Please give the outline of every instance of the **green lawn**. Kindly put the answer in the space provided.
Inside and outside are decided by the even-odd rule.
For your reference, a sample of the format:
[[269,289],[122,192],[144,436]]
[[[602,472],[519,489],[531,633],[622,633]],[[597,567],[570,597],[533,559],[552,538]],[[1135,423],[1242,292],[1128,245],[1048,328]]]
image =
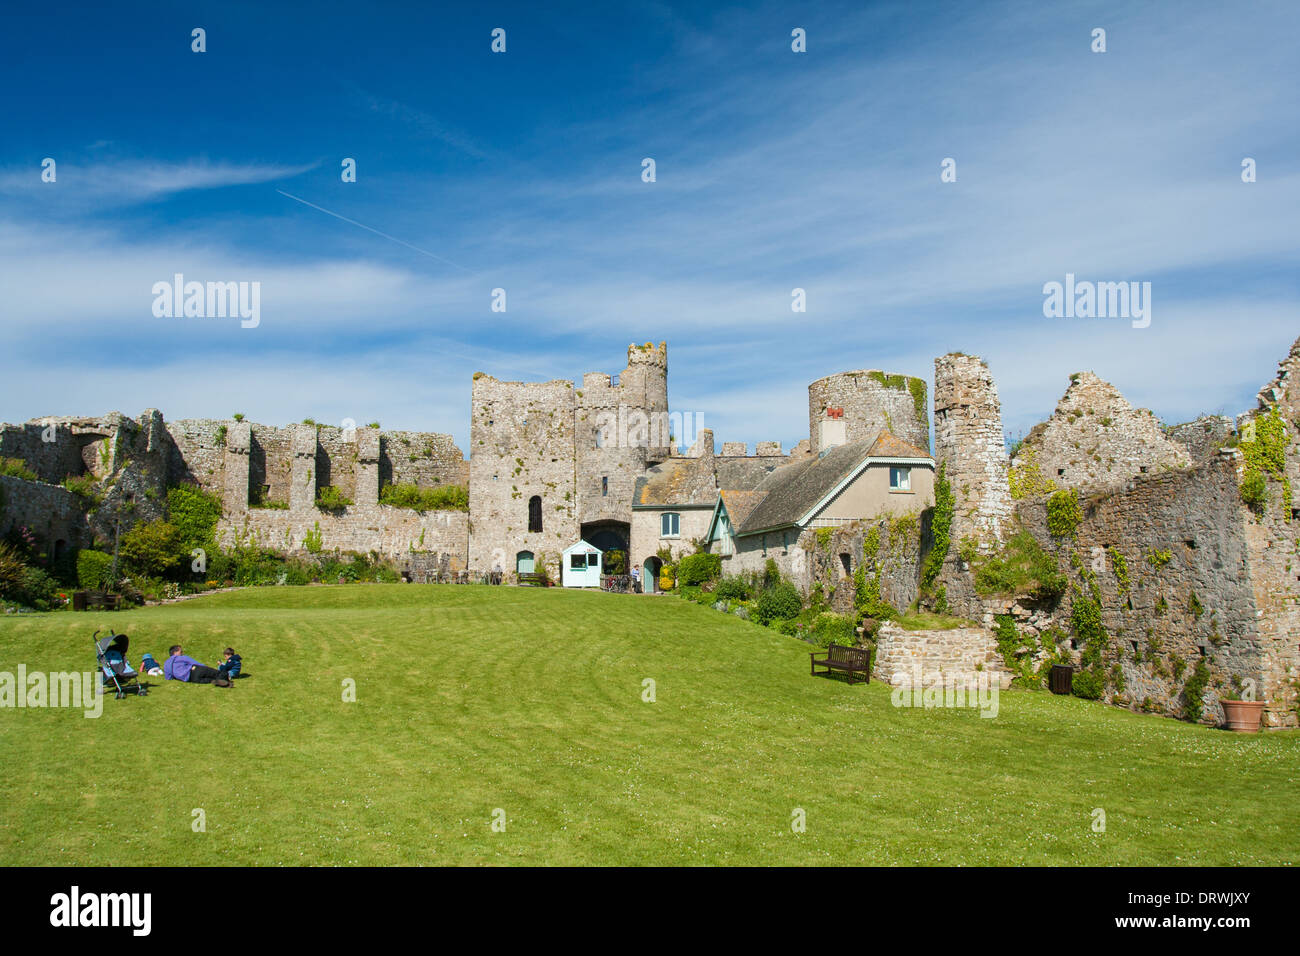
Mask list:
[[[0,671],[93,668],[90,634],[98,626],[129,632],[134,663],[147,650],[161,660],[174,642],[213,665],[226,643],[242,652],[249,677],[230,690],[160,681],[147,698],[106,699],[99,720],[72,710],[0,709],[0,862],[14,864],[1290,864],[1300,858],[1300,734],[1235,735],[1043,693],[1005,692],[995,720],[972,711],[896,709],[885,685],[854,685],[808,676],[808,644],[679,599],[477,586],[360,585],[246,590],[130,612],[0,617]],[[657,702],[642,702],[642,679],[656,681]],[[207,832],[191,832],[194,808],[205,811]],[[795,808],[806,811],[806,833],[791,832]],[[341,699],[344,678],[356,680],[356,703]],[[1106,811],[1105,833],[1092,830],[1094,807]],[[506,811],[505,832],[490,827],[496,808]]]

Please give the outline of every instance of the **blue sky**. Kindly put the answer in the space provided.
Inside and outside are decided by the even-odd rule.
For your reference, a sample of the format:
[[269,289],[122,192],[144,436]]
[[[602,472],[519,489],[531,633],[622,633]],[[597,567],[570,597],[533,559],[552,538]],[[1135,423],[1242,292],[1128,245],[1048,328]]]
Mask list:
[[[219,2],[10,8],[0,53],[0,420],[160,408],[169,419],[244,414],[258,422],[380,420],[386,427],[449,431],[467,452],[470,382],[476,369],[509,379],[546,380],[621,369],[629,342],[668,340],[672,408],[701,414],[721,442],[806,438],[808,381],[836,371],[873,367],[931,378],[935,355],[957,349],[985,356],[999,384],[1008,431],[1024,431],[1051,411],[1074,370],[1092,369],[1168,421],[1247,409],[1300,331],[1300,136],[1298,130],[1300,8],[1295,3],[861,4],[315,4],[307,11],[274,4]],[[154,318],[152,286],[180,271],[188,280],[261,282],[261,325],[247,330],[231,319]],[[1071,272],[1083,280],[1152,282],[1152,321],[1044,318],[1042,286]],[[394,238],[396,242],[286,197],[285,192]],[[807,30],[807,54],[790,51],[792,28]],[[207,53],[190,52],[192,28],[207,30]],[[342,158],[357,159],[357,183],[340,181]],[[806,289],[808,312],[791,313],[792,288]],[[1242,158],[1257,160],[1258,182],[1241,182]],[[57,160],[57,183],[40,182],[43,158]],[[1090,52],[1094,27],[1107,30],[1107,53]],[[943,158],[957,160],[957,182],[939,181]],[[489,311],[495,287],[507,290],[507,313]],[[489,51],[494,27],[506,29],[507,52]],[[656,159],[657,182],[641,182],[642,158]]]

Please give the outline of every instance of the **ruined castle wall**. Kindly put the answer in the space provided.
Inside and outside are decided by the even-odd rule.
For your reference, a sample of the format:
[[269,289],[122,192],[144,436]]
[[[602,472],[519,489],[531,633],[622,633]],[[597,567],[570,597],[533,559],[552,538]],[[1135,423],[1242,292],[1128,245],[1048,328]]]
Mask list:
[[1300,339],[1296,340],[1273,381],[1260,390],[1255,417],[1275,405],[1286,428],[1284,475],[1287,483],[1270,476],[1267,483],[1267,500],[1261,516],[1248,511],[1246,529],[1258,619],[1262,677],[1261,696],[1269,701],[1265,716],[1267,725],[1294,727],[1300,714],[1300,503],[1295,496],[1300,493]]
[[1008,535],[1013,520],[1013,508],[1007,474],[1008,468],[997,389],[987,365],[978,357],[952,353],[935,359],[935,456],[953,490],[955,507],[950,537],[954,548],[965,538],[977,540],[981,550],[988,550]]
[[212,493],[222,495],[225,482],[224,475],[226,434],[235,423],[209,419],[189,419],[167,423],[166,427],[171,441],[168,458],[169,480],[173,483],[193,483]]
[[[629,524],[632,520],[631,505],[635,481],[651,465],[669,456],[669,423],[666,385],[667,363],[666,344],[656,347],[648,344],[629,346],[627,367],[620,373],[617,386],[602,373],[586,373],[582,388],[575,393],[575,462],[577,513],[581,523],[608,521]],[[602,440],[597,442],[597,430],[604,432]]]
[[818,380],[809,385],[809,422],[811,450],[815,455],[820,451],[819,426],[829,407],[842,408],[847,442],[871,439],[882,429],[888,429],[897,437],[926,451],[930,448],[926,396],[926,382],[922,379],[870,370],[838,373]]
[[1232,438],[1234,427],[1232,419],[1224,416],[1202,416],[1194,421],[1170,427],[1167,432],[1169,438],[1183,446],[1187,451],[1192,461],[1202,461],[1212,456]]
[[56,555],[56,542],[64,542],[62,547],[73,549],[91,546],[92,534],[77,497],[66,489],[49,483],[28,481],[10,476],[0,475],[0,539],[15,529],[27,528],[36,539],[38,549],[51,561]]
[[468,481],[467,464],[463,453],[450,436],[445,434],[404,431],[386,431],[381,434],[380,461],[380,475],[381,487],[393,484],[413,484],[421,488],[455,485],[465,486]]
[[[518,551],[531,551],[537,561],[545,553],[552,573],[558,567],[559,553],[579,538],[575,475],[575,400],[573,382],[561,380],[542,383],[503,382],[479,372],[473,381],[470,462],[470,570],[479,571],[502,570],[513,573]],[[529,499],[536,495],[542,499],[542,532],[529,532]]]
[[879,580],[880,599],[897,610],[906,611],[918,597],[922,542],[925,520],[923,516],[910,517],[871,519],[825,529],[809,529],[799,540],[805,554],[806,577],[796,581],[806,595],[820,587],[822,595],[834,613],[854,614],[856,593],[855,574],[862,566],[864,582]]
[[1016,456],[1032,449],[1042,474],[1062,487],[1086,488],[1116,485],[1137,474],[1151,474],[1189,466],[1192,460],[1186,445],[1168,438],[1152,411],[1133,408],[1114,386],[1087,371],[1071,376],[1071,383],[1050,419],[1029,431]]
[[107,475],[112,467],[111,456],[117,432],[123,421],[130,427],[133,423],[116,412],[102,419],[38,419],[24,424],[0,426],[0,458],[19,458],[42,481],[58,485],[65,477],[78,477],[89,473],[97,478]]
[[[1149,700],[1148,709],[1179,716],[1183,712],[1182,687],[1202,655],[1210,666],[1212,685],[1204,696],[1206,717],[1222,718],[1217,696],[1233,675],[1262,683],[1263,667],[1250,542],[1243,519],[1235,457],[1229,453],[1187,470],[1138,477],[1082,501],[1083,520],[1074,539],[1058,540],[1048,535],[1045,499],[1024,499],[1018,508],[1023,523],[1046,549],[1055,553],[1080,592],[1088,595],[1094,582],[1100,594],[1102,622],[1111,640],[1103,655],[1106,673],[1118,662],[1124,675],[1124,690],[1108,685],[1105,700],[1138,709]],[[1064,596],[1057,619],[1068,623],[1075,591]]]
[[218,541],[225,548],[241,542],[289,552],[306,553],[309,533],[320,533],[320,552],[351,551],[362,553],[375,551],[384,556],[399,559],[411,554],[432,555],[433,561],[448,570],[463,570],[468,566],[469,516],[463,511],[418,512],[410,509],[376,505],[367,507],[350,506],[336,513],[312,509],[300,511],[253,509],[241,515],[225,515],[217,527]]
[[290,428],[279,428],[253,424],[251,428],[249,460],[250,498],[264,497],[267,502],[289,503],[292,478],[292,432]]

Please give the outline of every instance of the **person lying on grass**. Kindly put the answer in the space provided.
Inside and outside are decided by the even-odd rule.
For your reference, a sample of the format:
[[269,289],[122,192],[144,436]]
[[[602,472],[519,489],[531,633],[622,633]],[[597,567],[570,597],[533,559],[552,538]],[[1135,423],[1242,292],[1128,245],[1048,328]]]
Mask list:
[[207,666],[184,654],[181,645],[172,645],[169,650],[169,655],[163,666],[165,679],[194,683],[209,683],[221,687],[233,687],[232,682],[221,674],[217,669]]

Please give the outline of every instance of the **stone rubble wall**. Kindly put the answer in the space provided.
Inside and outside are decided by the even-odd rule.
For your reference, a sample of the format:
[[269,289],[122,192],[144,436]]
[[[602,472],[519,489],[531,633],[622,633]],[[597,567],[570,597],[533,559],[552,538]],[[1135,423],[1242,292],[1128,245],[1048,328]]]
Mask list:
[[91,542],[92,533],[78,498],[71,492],[57,485],[0,475],[0,540],[14,529],[27,528],[37,540],[37,548],[51,561],[64,548],[76,549],[88,546]]
[[[1211,685],[1204,697],[1206,718],[1222,718],[1218,697],[1233,675],[1265,685],[1251,552],[1239,494],[1237,457],[1231,452],[1186,470],[1137,477],[1082,501],[1083,519],[1074,539],[1056,540],[1048,533],[1045,500],[1022,500],[1019,510],[1023,524],[1047,551],[1055,554],[1075,586],[1063,598],[1055,618],[1068,626],[1076,593],[1090,594],[1089,574],[1100,594],[1101,618],[1110,640],[1103,656],[1103,671],[1120,662],[1126,680],[1123,691],[1108,685],[1104,700],[1140,710],[1146,698],[1161,712],[1177,715],[1183,712],[1182,687],[1197,661],[1204,657],[1210,667]],[[1115,552],[1123,556],[1123,567],[1114,559]]]
[[972,677],[981,673],[996,675],[1001,689],[1007,689],[1013,677],[1004,666],[993,634],[984,628],[964,628],[908,631],[891,622],[885,622],[876,634],[876,650],[873,667],[874,676],[881,681],[896,685],[910,679],[919,670],[924,680],[939,672],[946,677]]
[[1089,488],[1114,486],[1140,474],[1152,474],[1188,467],[1193,461],[1186,445],[1167,436],[1154,414],[1148,409],[1134,409],[1114,386],[1088,371],[1071,375],[1071,383],[1049,420],[1033,427],[1017,451],[1017,459],[1030,449],[1043,476],[1064,488]]
[[320,553],[335,551],[375,552],[385,557],[400,560],[411,554],[433,555],[421,561],[446,564],[446,570],[465,570],[468,562],[469,517],[465,512],[453,511],[422,512],[382,505],[367,507],[350,506],[337,513],[316,509],[293,511],[269,509],[251,509],[240,515],[224,515],[217,527],[218,544],[227,548],[238,544],[259,546],[290,553],[307,554],[308,534],[320,533]]
[[1193,421],[1170,427],[1167,432],[1169,438],[1182,445],[1187,451],[1192,461],[1199,462],[1211,457],[1221,448],[1225,446],[1233,434],[1234,424],[1232,419],[1224,416],[1202,416]]

